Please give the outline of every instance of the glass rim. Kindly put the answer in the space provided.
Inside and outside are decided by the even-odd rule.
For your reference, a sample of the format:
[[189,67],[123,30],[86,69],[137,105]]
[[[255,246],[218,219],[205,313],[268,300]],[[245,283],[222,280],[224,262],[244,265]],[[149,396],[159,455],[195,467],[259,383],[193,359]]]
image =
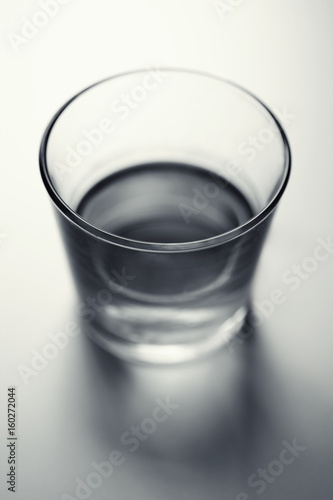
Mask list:
[[83,89],[67,101],[52,118],[45,131],[42,138],[39,153],[39,161],[41,176],[45,187],[52,201],[61,214],[78,227],[97,238],[112,244],[137,250],[159,252],[183,252],[203,249],[225,243],[232,240],[254,228],[270,215],[277,205],[288,183],[291,170],[291,150],[286,134],[278,119],[265,103],[255,95],[240,85],[229,80],[210,73],[196,70],[158,66],[159,72],[169,72],[189,74],[195,76],[203,76],[218,81],[239,91],[256,104],[265,110],[273,120],[280,134],[283,146],[284,154],[283,177],[275,194],[260,212],[244,223],[226,232],[205,239],[179,243],[167,243],[143,242],[127,238],[105,231],[90,223],[73,210],[61,197],[53,184],[49,174],[46,157],[48,142],[51,132],[59,117],[68,106],[82,94],[103,83],[124,77],[141,73],[147,71],[146,67],[117,74],[99,81]]

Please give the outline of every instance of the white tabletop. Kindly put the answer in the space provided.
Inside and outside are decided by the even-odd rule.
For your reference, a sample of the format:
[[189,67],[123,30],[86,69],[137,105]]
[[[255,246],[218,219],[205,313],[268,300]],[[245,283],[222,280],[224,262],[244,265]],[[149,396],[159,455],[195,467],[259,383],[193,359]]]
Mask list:
[[[52,2],[20,1],[2,4],[1,148],[0,219],[1,357],[0,478],[2,499],[49,500],[89,498],[99,500],[251,499],[328,500],[333,486],[331,467],[333,454],[332,337],[333,254],[328,250],[313,272],[304,273],[320,240],[325,242],[333,236],[332,157],[333,77],[331,57],[333,7],[331,1],[267,0],[222,1],[190,0],[108,2],[108,0],[59,2],[57,9]],[[274,109],[286,115],[285,127],[292,146],[294,172],[277,213],[257,271],[253,293],[254,300],[263,303],[275,288],[283,291],[285,302],[273,308],[250,337],[198,363],[180,367],[160,368],[124,365],[91,344],[81,332],[45,363],[38,358],[54,335],[75,319],[76,294],[50,203],[40,178],[38,166],[39,141],[50,118],[67,99],[83,88],[108,75],[139,67],[154,67],[158,64],[204,70],[236,81],[258,95]],[[16,496],[7,489],[7,387],[17,387]],[[167,417],[141,439],[132,437],[132,426],[148,426],[147,421],[153,414]],[[98,464],[110,460],[103,469],[105,477],[96,475]],[[302,277],[295,278],[294,264],[303,267]],[[34,30],[26,19],[44,25]]]

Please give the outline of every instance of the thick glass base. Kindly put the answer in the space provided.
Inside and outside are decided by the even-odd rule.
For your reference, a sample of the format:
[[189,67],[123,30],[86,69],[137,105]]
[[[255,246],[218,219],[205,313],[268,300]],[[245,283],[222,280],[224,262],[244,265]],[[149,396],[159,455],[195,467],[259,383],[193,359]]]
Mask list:
[[243,325],[248,311],[247,307],[242,306],[230,317],[221,324],[201,331],[201,336],[197,331],[194,340],[189,333],[189,342],[173,343],[165,343],[165,337],[163,343],[158,342],[159,334],[156,334],[156,340],[153,342],[131,342],[114,334],[90,325],[86,329],[88,336],[97,344],[105,350],[118,357],[127,361],[143,363],[160,364],[174,364],[188,362],[204,356],[227,344],[239,331]]

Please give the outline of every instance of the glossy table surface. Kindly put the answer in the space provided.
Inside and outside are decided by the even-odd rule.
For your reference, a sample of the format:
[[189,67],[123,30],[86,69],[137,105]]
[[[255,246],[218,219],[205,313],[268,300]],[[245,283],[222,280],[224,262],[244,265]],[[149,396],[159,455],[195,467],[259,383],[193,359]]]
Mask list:
[[[2,85],[3,169],[1,187],[1,356],[0,479],[1,499],[58,500],[89,498],[99,500],[203,500],[252,500],[258,497],[270,500],[329,500],[333,487],[332,297],[333,255],[328,238],[333,235],[332,102],[333,73],[329,56],[333,38],[330,22],[333,10],[329,1],[312,2],[263,0],[244,2],[222,22],[210,4],[185,1],[181,9],[173,0],[166,6],[133,1],[126,7],[99,0],[94,8],[87,2],[69,4],[17,55],[7,42],[2,50],[8,74]],[[260,261],[253,288],[253,299],[259,307],[266,307],[255,328],[210,357],[188,365],[172,367],[141,366],[119,362],[92,344],[81,331],[72,337],[60,335],[75,318],[77,298],[55,220],[37,168],[37,152],[41,134],[52,113],[73,93],[111,72],[149,64],[153,61],[198,68],[235,79],[263,97],[275,109],[288,114],[284,124],[292,146],[294,162],[290,184],[275,218]],[[17,493],[12,495],[5,484],[7,469],[7,390],[11,385],[17,388]],[[20,14],[32,16],[38,6],[20,3],[20,8],[10,5],[3,34],[19,30]],[[142,24],[149,13],[151,21],[141,38],[135,15]],[[115,53],[115,65],[105,68],[111,43]],[[274,305],[271,299],[278,288],[283,303]],[[64,343],[56,349],[46,347],[56,339]],[[88,24],[96,8],[100,14],[95,23]],[[164,42],[173,30],[176,42]],[[95,32],[86,39],[87,25]],[[44,350],[51,359],[40,359]],[[182,39],[180,28],[184,29],[187,38]]]

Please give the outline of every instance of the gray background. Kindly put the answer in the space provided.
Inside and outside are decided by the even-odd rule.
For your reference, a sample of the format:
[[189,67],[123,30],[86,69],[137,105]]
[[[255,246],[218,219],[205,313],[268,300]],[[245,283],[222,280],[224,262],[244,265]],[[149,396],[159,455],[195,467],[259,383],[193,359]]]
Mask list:
[[[325,500],[331,497],[332,485],[333,429],[332,406],[332,284],[333,254],[293,291],[282,278],[289,269],[313,255],[317,238],[332,236],[332,133],[333,117],[332,26],[333,4],[328,0],[245,0],[221,19],[209,0],[128,0],[124,2],[74,0],[60,7],[53,19],[16,53],[6,35],[11,32],[20,33],[24,16],[30,19],[40,8],[38,1],[1,2],[2,31],[1,124],[0,244],[1,274],[1,347],[0,432],[1,498],[17,498],[21,500],[58,500],[66,493],[74,495],[76,478],[84,479],[94,470],[91,463],[104,461],[113,449],[121,450],[126,461],[88,497],[97,500],[159,499],[235,499],[243,491],[252,499]],[[31,366],[34,350],[41,352],[50,339],[48,334],[62,331],[68,321],[75,320],[74,309],[77,300],[50,203],[39,176],[37,156],[41,135],[52,114],[73,94],[105,76],[138,67],[149,67],[157,64],[205,70],[232,79],[256,93],[275,110],[286,108],[293,117],[285,127],[290,140],[294,159],[292,177],[263,252],[254,287],[254,300],[263,302],[278,287],[286,298],[247,340],[196,364],[170,369],[121,365],[97,349],[82,335],[74,336],[49,364],[24,384],[17,366]],[[17,386],[18,410],[18,491],[15,495],[6,491],[6,392],[9,385]],[[179,406],[132,455],[120,442],[121,434],[151,415],[156,405],[155,398],[168,398]],[[306,448],[260,495],[246,483],[249,476],[278,458],[284,441],[294,441]]]

